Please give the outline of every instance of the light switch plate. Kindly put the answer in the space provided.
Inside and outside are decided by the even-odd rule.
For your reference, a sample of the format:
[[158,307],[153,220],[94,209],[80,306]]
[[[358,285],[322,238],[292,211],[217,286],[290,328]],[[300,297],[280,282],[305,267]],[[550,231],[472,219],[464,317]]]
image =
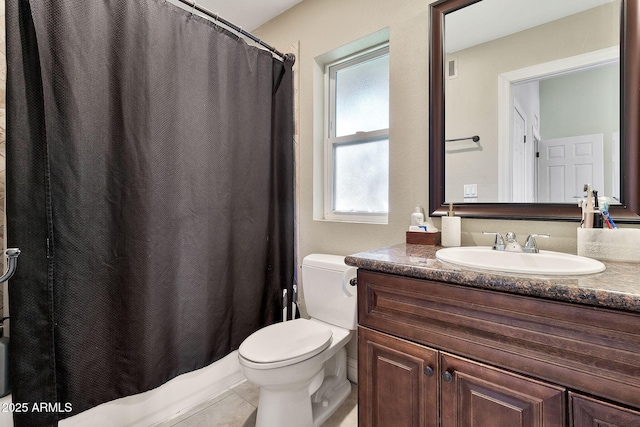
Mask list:
[[477,197],[477,184],[465,184],[464,187],[464,198],[473,198]]

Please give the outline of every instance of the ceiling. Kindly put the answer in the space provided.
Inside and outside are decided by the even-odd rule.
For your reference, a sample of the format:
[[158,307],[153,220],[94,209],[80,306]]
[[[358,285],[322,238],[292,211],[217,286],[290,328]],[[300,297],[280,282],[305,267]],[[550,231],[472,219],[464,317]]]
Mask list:
[[[261,25],[303,0],[196,0],[197,5],[203,7],[236,25],[246,31],[250,32],[257,28]],[[179,4],[183,7],[188,8],[188,6],[180,3],[178,0],[169,0],[173,3]],[[189,3],[193,0],[187,0]]]
[[570,15],[614,1],[614,0],[522,0],[517,1],[509,0],[491,0],[477,3],[449,14],[445,17],[445,30],[446,52],[450,53],[511,34]]

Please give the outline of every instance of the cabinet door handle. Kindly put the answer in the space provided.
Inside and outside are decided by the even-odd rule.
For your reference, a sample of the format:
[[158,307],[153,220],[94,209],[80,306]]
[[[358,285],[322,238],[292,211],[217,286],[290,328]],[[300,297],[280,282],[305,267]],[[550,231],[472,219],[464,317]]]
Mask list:
[[433,376],[434,372],[433,368],[429,366],[425,366],[423,370],[425,375],[429,377]]
[[450,383],[453,381],[453,375],[451,372],[447,371],[446,371],[442,374],[442,378],[445,382]]

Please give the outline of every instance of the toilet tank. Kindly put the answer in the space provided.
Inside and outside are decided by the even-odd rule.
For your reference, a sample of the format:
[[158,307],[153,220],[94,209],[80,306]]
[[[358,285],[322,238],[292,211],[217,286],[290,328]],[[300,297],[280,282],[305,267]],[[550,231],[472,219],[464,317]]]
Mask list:
[[357,310],[356,297],[357,291],[356,286],[351,286],[351,280],[356,278],[357,268],[348,266],[344,262],[344,256],[320,254],[312,254],[305,257],[302,264],[302,289],[305,305],[309,316],[327,323],[351,330],[355,330],[357,326]]

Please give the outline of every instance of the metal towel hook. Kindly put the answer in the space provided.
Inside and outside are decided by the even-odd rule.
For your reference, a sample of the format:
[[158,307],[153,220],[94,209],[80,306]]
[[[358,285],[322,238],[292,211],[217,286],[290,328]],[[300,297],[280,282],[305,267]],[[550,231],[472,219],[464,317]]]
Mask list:
[[21,252],[18,248],[10,248],[4,251],[8,261],[8,265],[7,270],[0,278],[0,283],[6,282],[8,280],[13,276],[17,267],[17,259]]

